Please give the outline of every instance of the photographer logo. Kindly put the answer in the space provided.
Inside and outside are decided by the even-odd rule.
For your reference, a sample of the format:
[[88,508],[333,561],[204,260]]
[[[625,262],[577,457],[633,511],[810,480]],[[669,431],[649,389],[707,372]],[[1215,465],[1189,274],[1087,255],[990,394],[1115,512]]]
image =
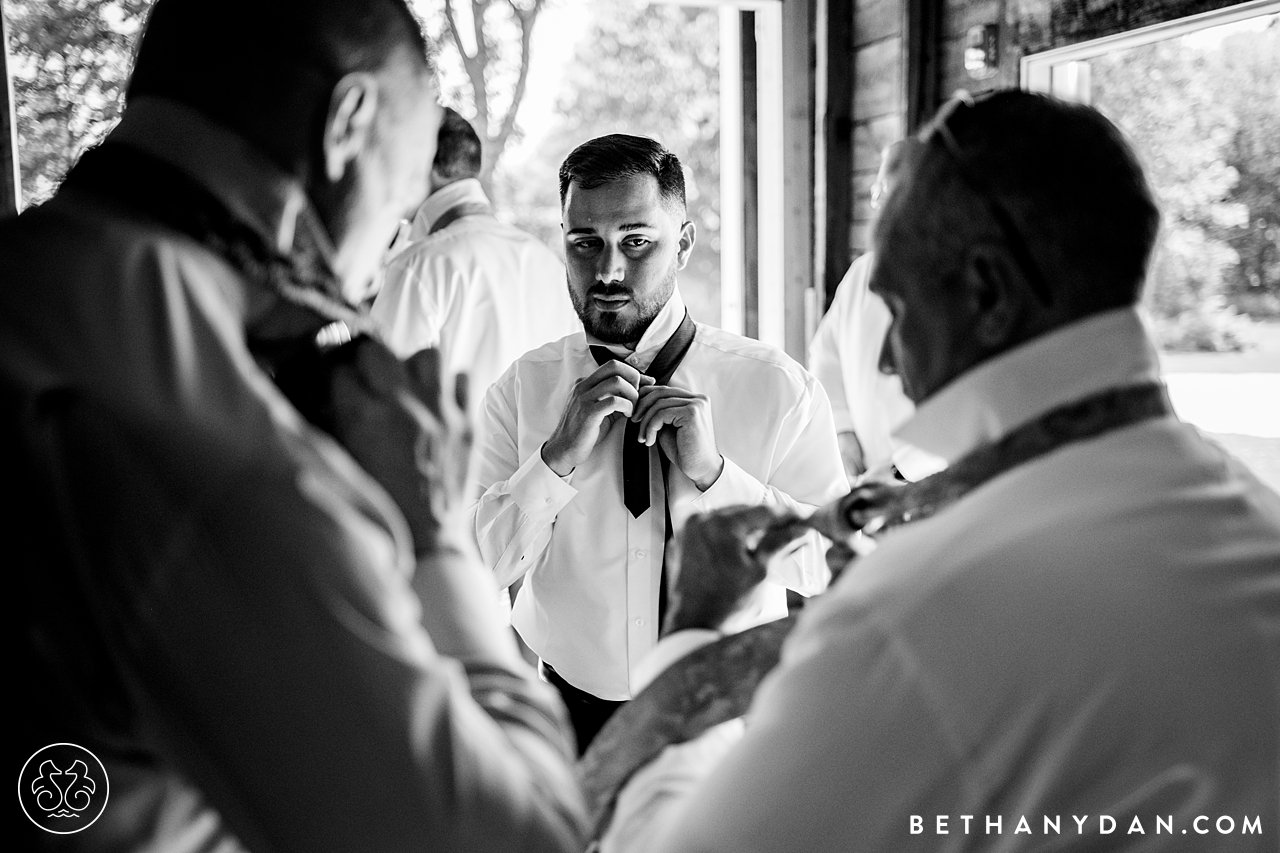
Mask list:
[[35,825],[48,832],[61,835],[79,833],[94,823],[104,810],[108,799],[109,785],[105,768],[92,752],[75,744],[59,743],[43,747],[26,761],[19,775],[19,800],[24,813]]

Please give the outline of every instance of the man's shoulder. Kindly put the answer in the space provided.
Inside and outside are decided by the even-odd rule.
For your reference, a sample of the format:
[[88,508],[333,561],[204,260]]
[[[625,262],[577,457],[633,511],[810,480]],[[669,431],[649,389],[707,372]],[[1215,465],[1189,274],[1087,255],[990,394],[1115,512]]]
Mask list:
[[778,347],[741,335],[700,323],[692,346],[703,349],[703,354],[732,369],[747,371],[762,377],[772,375],[800,386],[807,385],[812,381],[811,375],[794,359]]
[[490,216],[480,217],[464,218],[435,233],[415,233],[407,247],[388,262],[388,266],[404,266],[436,259],[481,267],[491,262],[504,262],[516,256],[534,256],[541,262],[563,268],[561,260],[542,240],[515,226],[504,223]]
[[567,360],[574,359],[586,351],[585,332],[578,330],[557,340],[548,342],[525,353],[514,361],[498,382],[503,383],[521,375],[544,374],[550,371],[559,371]]

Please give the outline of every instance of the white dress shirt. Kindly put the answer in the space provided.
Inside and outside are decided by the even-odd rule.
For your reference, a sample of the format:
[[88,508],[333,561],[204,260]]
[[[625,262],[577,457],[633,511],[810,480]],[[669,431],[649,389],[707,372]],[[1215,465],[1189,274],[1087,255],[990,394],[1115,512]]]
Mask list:
[[431,229],[448,210],[465,203],[489,203],[478,179],[464,179],[446,185],[430,195],[415,214],[409,232],[409,242],[386,262],[383,285],[370,312],[390,348],[403,358],[428,347],[439,347],[448,376],[464,371],[470,378],[469,412],[475,420],[486,390],[518,356],[544,343],[558,339],[580,328],[568,296],[564,266],[552,251],[537,238],[488,214],[463,215],[432,235]]
[[[503,586],[526,577],[513,608],[513,623],[527,644],[571,684],[600,698],[625,701],[635,693],[634,668],[656,642],[659,586],[664,548],[664,522],[657,446],[650,449],[651,508],[635,518],[622,505],[621,418],[617,417],[590,457],[563,480],[543,462],[540,449],[557,425],[575,382],[598,369],[585,334],[581,332],[522,356],[489,391],[478,436],[477,486],[483,493],[473,511],[480,552]],[[768,504],[806,513],[846,491],[828,400],[816,380],[775,347],[700,324],[693,343],[669,384],[709,396],[716,444],[726,463],[718,480],[703,493],[674,464],[670,465],[668,502],[675,531],[694,513],[739,504]],[[829,575],[815,534],[806,547],[770,565],[770,578],[729,625],[730,630],[786,616],[785,586],[809,595],[825,588]],[[677,290],[631,352],[615,346],[620,358],[643,370],[682,321],[686,307]]]
[[[1167,415],[1061,447],[998,476],[932,517],[897,529],[805,613],[752,707],[745,736],[688,799],[666,798],[663,851],[855,851],[965,849],[1101,849],[1106,841],[1163,850],[1275,851],[1280,830],[1280,725],[1280,497],[1190,426]],[[1135,312],[1125,309],[1096,316],[1037,339],[962,375],[924,403],[902,434],[917,445],[950,460],[1067,401],[1158,376],[1158,361]],[[1220,835],[1214,821],[1232,815],[1234,833]],[[1240,834],[1245,818],[1260,822],[1260,834]],[[1107,836],[1104,814],[1118,825]],[[1044,828],[1056,816],[1061,832]],[[1158,836],[1158,819],[1172,826]]]
[[879,368],[880,354],[892,318],[885,303],[867,287],[873,258],[869,252],[855,260],[838,287],[830,307],[820,323],[809,348],[809,366],[830,399],[837,432],[854,432],[862,449],[867,472],[874,475],[895,466],[909,480],[918,480],[944,467],[939,459],[892,435],[892,431],[912,416],[914,406],[904,393],[898,376],[884,374]]

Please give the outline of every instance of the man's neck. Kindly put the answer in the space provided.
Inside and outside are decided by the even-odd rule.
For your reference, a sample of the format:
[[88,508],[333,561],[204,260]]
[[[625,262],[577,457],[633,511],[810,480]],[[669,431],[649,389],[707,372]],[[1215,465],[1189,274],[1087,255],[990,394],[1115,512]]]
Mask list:
[[1134,307],[1099,313],[1038,337],[974,367],[919,404],[914,416],[894,433],[897,438],[953,462],[979,445],[999,439],[1011,430],[1049,410],[1104,389],[1160,380],[1159,358]]

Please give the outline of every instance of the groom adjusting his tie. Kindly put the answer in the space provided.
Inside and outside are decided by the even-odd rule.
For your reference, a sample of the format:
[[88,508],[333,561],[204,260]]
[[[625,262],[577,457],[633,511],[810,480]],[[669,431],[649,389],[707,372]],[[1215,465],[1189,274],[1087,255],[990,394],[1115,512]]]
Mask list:
[[[668,541],[690,515],[726,506],[764,504],[806,513],[846,490],[829,402],[820,386],[801,366],[773,346],[694,322],[682,300],[676,280],[695,246],[695,225],[686,219],[683,172],[677,157],[652,139],[614,134],[589,141],[570,153],[559,173],[569,293],[584,330],[526,354],[490,389],[483,407],[476,477],[482,494],[473,510],[478,547],[502,586],[525,580],[514,602],[512,624],[541,660],[542,673],[564,696],[582,751],[618,706],[635,693],[635,667],[657,641],[669,582],[663,573]],[[824,589],[829,576],[815,538],[772,565],[769,578],[730,621],[738,628],[786,616],[786,587],[810,595]]]

